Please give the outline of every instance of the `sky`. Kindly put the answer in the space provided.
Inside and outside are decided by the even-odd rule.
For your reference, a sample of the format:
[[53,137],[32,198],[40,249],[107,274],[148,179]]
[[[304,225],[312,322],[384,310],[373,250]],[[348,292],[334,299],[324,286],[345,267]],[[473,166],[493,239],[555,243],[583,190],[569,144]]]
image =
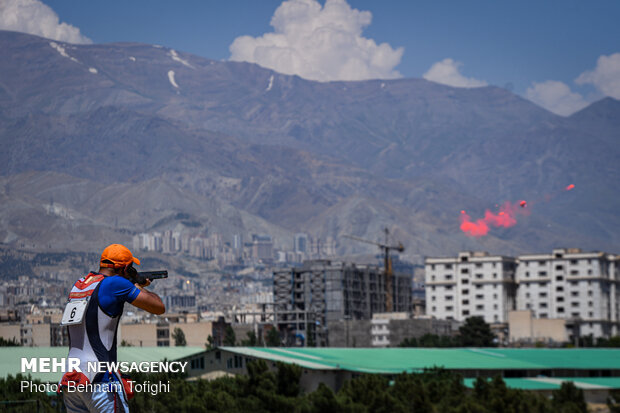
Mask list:
[[571,0],[468,1],[394,0],[385,1],[367,0],[181,0],[173,2],[168,0],[0,0],[0,29],[21,31],[72,43],[140,42],[161,45],[212,59],[247,61],[284,73],[320,81],[410,77],[421,78],[456,87],[480,87],[491,85],[506,88],[560,115],[567,116],[606,96],[620,99],[620,0],[579,1]]

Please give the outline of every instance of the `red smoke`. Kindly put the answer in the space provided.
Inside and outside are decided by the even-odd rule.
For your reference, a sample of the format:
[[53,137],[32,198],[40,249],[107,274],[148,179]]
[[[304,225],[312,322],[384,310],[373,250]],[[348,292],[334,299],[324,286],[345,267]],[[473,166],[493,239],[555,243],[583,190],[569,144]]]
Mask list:
[[[518,214],[524,215],[529,214],[529,206],[540,202],[535,200],[529,203],[525,199],[513,204],[507,201],[499,208],[499,212],[496,214],[487,209],[483,217],[473,222],[465,210],[462,210],[460,219],[461,223],[460,228],[467,236],[480,237],[487,235],[490,227],[501,227],[508,228],[514,226],[517,222],[515,217]],[[565,191],[569,191],[576,187],[573,183],[564,188]],[[558,193],[545,196],[545,201],[549,201]]]
[[515,216],[519,211],[518,206],[524,207],[523,201],[514,205],[507,201],[500,208],[498,213],[496,214],[488,210],[485,211],[484,217],[472,222],[470,217],[463,209],[461,212],[461,223],[460,228],[468,236],[480,237],[488,234],[489,226],[508,228],[514,226],[517,222]]

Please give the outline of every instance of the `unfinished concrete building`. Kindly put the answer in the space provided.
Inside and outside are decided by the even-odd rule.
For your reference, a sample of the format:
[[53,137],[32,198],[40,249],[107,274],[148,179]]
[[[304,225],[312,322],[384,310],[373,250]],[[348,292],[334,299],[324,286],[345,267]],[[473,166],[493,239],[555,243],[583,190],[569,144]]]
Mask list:
[[[274,308],[283,315],[279,319],[279,327],[288,329],[290,333],[307,337],[308,342],[321,346],[327,345],[327,333],[330,322],[347,319],[360,320],[371,320],[373,313],[383,313],[385,309],[385,281],[383,269],[377,266],[349,264],[327,260],[305,261],[302,266],[274,272]],[[412,281],[411,276],[404,274],[395,274],[393,278],[393,304],[395,312],[407,312],[411,310],[411,301]]]

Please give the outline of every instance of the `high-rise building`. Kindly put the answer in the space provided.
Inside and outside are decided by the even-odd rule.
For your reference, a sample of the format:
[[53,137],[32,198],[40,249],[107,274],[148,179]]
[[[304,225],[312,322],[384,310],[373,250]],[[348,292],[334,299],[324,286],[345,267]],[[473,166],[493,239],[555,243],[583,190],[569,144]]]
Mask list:
[[[274,271],[274,298],[275,310],[283,313],[279,318],[279,324],[285,324],[297,333],[305,334],[308,318],[314,320],[312,327],[319,343],[325,342],[327,327],[331,321],[346,319],[370,320],[374,313],[385,313],[385,279],[383,269],[376,266],[356,265],[326,260],[304,261],[303,266]],[[395,312],[409,312],[411,307],[411,276],[403,274],[395,274],[393,280],[393,304]]]
[[516,260],[510,257],[498,256],[491,256],[484,252],[460,252],[457,257],[441,258],[426,258],[425,266],[426,313],[437,318],[462,321],[472,316],[482,316],[487,323],[506,323],[508,319],[508,312],[515,309],[515,278]]
[[532,254],[522,255],[517,258],[494,256],[479,252],[462,252],[455,258],[427,258],[425,264],[426,311],[428,315],[441,319],[465,320],[468,316],[481,316],[489,323],[507,323],[509,311],[516,310],[531,310],[534,317],[541,319],[566,319],[567,336],[571,341],[580,336],[609,337],[620,333],[620,256],[601,252],[583,252],[578,249],[554,249],[551,254]]
[[620,290],[618,286],[620,279],[619,257],[602,252],[583,252],[578,249],[554,249],[551,254],[531,254],[519,256],[516,280],[518,285],[517,310],[531,310],[537,318],[558,318],[567,320],[568,335],[571,340],[577,335],[582,336],[591,334],[595,337],[608,337],[618,334],[620,323]]
[[294,237],[294,252],[299,253],[303,253],[305,254],[309,252],[309,238],[307,234],[303,233],[297,233]]

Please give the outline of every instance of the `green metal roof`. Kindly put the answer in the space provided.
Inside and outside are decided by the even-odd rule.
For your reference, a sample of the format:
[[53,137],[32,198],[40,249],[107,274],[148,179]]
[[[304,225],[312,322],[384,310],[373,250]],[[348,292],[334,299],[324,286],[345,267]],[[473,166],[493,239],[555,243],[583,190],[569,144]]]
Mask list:
[[244,355],[275,361],[297,364],[305,368],[321,370],[329,370],[340,369],[349,371],[385,374],[420,371],[426,368],[439,367],[454,370],[486,369],[490,370],[525,369],[575,369],[580,370],[613,369],[620,370],[620,349],[521,349],[487,348],[453,348],[449,349],[423,348],[271,348],[249,347],[222,347],[222,349]]
[[[9,374],[14,376],[21,372],[21,358],[43,358],[47,357],[60,359],[68,357],[68,347],[0,347],[0,377],[7,377]],[[205,351],[203,347],[118,347],[118,361],[137,362],[147,361],[176,360]],[[38,373],[27,372],[23,374],[30,374],[33,379],[37,379],[45,382],[55,382],[59,381],[63,373]]]
[[[539,377],[535,378],[505,378],[502,380],[506,383],[507,387],[524,390],[553,390],[561,388],[561,382],[572,381],[576,387],[586,390],[620,389],[620,378],[616,377],[581,378],[582,377],[562,378],[554,378]],[[473,388],[476,379],[468,378],[464,380],[465,387]]]

